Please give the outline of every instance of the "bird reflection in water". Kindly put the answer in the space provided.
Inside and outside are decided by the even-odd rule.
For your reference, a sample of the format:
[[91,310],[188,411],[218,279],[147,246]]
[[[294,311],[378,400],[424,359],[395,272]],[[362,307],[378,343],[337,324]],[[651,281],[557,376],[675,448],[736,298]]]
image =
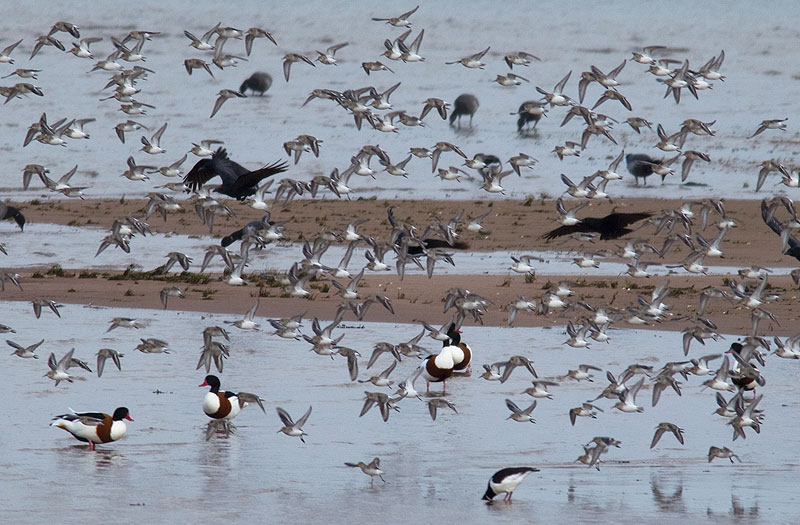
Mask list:
[[210,420],[206,428],[205,437],[207,441],[216,436],[224,436],[226,438],[235,433],[236,429],[235,425],[228,421],[220,419]]
[[686,512],[685,503],[683,500],[683,480],[679,478],[675,480],[677,485],[668,492],[664,482],[669,476],[652,475],[650,481],[651,492],[655,503],[661,512],[667,513]]
[[104,451],[102,452],[98,450],[94,457],[98,471],[102,471],[106,469],[119,464],[119,463],[126,458],[121,454],[114,451]]
[[[759,514],[759,506],[757,502],[753,503],[749,508],[742,505],[739,498],[735,495],[731,494],[731,507],[728,516],[734,516],[738,518],[758,518]],[[712,516],[717,515],[711,508],[707,508],[707,516]],[[720,512],[719,516],[724,516]]]
[[746,516],[750,518],[758,517],[759,513],[759,507],[757,502],[752,505],[751,507],[747,508],[742,505],[741,504],[736,496],[732,494],[731,497],[731,514],[738,517],[741,516]]

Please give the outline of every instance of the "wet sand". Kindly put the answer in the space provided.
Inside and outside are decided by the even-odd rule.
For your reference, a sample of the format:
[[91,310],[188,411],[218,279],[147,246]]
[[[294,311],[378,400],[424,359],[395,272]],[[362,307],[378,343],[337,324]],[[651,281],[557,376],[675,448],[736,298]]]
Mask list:
[[[738,275],[693,275],[678,267],[672,275],[635,278],[625,275],[609,275],[600,268],[588,268],[582,277],[545,274],[532,278],[509,271],[506,275],[435,275],[432,281],[423,275],[406,275],[402,281],[394,271],[366,274],[358,289],[362,295],[378,293],[391,298],[395,315],[375,305],[364,318],[373,321],[412,322],[419,319],[436,324],[443,318],[442,305],[448,289],[466,288],[492,301],[483,322],[487,325],[506,325],[505,306],[520,296],[536,300],[550,287],[562,280],[574,282],[575,300],[622,309],[637,305],[637,294],[647,295],[666,279],[671,287],[669,317],[647,326],[662,330],[681,330],[690,325],[701,290],[710,286],[728,290],[727,283]],[[342,232],[354,218],[369,218],[358,231],[384,240],[391,231],[385,214],[391,206],[397,219],[425,228],[435,216],[445,221],[466,209],[468,217],[490,212],[483,223],[487,234],[462,231],[460,239],[469,244],[469,252],[503,250],[521,253],[537,250],[554,250],[611,254],[607,260],[623,261],[612,254],[627,238],[650,239],[659,247],[665,235],[653,236],[654,227],[648,224],[618,240],[584,243],[568,238],[545,241],[540,236],[557,226],[554,200],[532,199],[524,201],[460,202],[356,200],[350,201],[296,201],[272,211],[272,220],[286,222],[286,239],[300,243],[325,230]],[[23,276],[24,292],[8,284],[3,297],[10,300],[30,300],[35,297],[47,297],[66,303],[143,308],[160,308],[159,291],[168,284],[185,288],[187,299],[169,299],[169,309],[239,314],[248,310],[256,297],[262,302],[257,315],[277,318],[302,312],[322,318],[330,317],[342,300],[324,276],[312,282],[310,299],[290,298],[281,287],[255,274],[246,277],[252,284],[241,288],[225,285],[219,273],[206,272],[209,283],[190,283],[191,275],[172,283],[144,278],[119,280],[124,272],[70,269],[64,277],[47,273],[43,267],[17,270]],[[781,324],[763,322],[774,335],[791,335],[796,329],[790,319],[798,319],[797,288],[786,273],[797,261],[780,253],[779,238],[761,221],[759,200],[724,201],[726,212],[738,222],[723,242],[724,258],[706,258],[703,264],[746,268],[752,265],[784,270],[782,275],[769,276],[769,291],[783,294],[781,299],[766,306]],[[20,203],[29,221],[102,228],[114,218],[143,212],[144,200],[70,200],[51,203]],[[615,211],[656,213],[681,208],[681,200],[627,199],[619,202],[597,202],[581,211],[583,216],[602,216]],[[712,299],[706,313],[724,333],[750,333],[750,310],[722,299]],[[205,235],[209,232],[190,209],[182,213],[169,214],[166,222],[155,215],[148,220],[153,232]],[[575,308],[566,312],[543,315],[520,313],[514,324],[521,326],[558,326],[586,315],[586,310]],[[215,222],[214,236],[223,236],[242,224],[261,217],[263,212],[237,205],[235,218]],[[662,264],[679,264],[690,250],[678,242],[662,261],[652,254],[645,259]],[[711,239],[717,233],[715,226],[709,226],[704,234]],[[458,273],[459,250],[453,250]],[[194,272],[201,254],[188,254],[195,258]],[[351,268],[362,264],[354,259]],[[718,217],[712,212],[709,223]]]

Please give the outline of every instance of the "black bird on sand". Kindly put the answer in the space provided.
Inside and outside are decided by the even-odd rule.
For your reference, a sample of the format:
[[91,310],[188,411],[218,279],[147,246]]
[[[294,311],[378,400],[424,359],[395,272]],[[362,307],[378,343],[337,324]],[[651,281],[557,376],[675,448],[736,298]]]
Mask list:
[[[653,168],[656,165],[660,164],[665,161],[662,159],[650,157],[649,155],[643,154],[628,154],[625,158],[628,171],[635,177],[637,185],[639,177],[645,179],[645,185],[647,177],[654,173]],[[662,175],[662,182],[664,177]]]
[[196,191],[215,176],[220,176],[222,184],[216,187],[215,191],[240,200],[244,200],[255,193],[260,182],[264,179],[288,169],[288,164],[284,161],[278,161],[259,169],[251,171],[228,158],[227,151],[223,148],[219,148],[210,159],[206,158],[199,160],[182,180],[190,191]]
[[549,232],[545,233],[542,237],[547,240],[551,240],[557,237],[568,235],[575,233],[586,233],[588,232],[599,233],[601,240],[615,239],[634,231],[627,226],[644,219],[649,218],[652,214],[647,212],[637,213],[617,213],[615,212],[601,218],[590,217],[582,218],[580,223],[568,226],[561,226]]
[[0,220],[9,220],[13,219],[17,224],[23,231],[26,220],[23,214],[15,207],[9,206],[4,203],[0,202]]
[[239,92],[243,94],[248,89],[255,93],[259,93],[259,95],[263,95],[271,86],[272,82],[272,78],[269,74],[262,72],[255,72],[241,84]]

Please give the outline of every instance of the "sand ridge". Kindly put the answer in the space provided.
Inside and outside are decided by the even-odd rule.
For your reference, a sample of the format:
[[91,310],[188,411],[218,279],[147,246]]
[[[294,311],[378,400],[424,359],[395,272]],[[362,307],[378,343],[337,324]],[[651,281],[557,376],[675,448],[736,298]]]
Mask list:
[[[601,270],[587,269],[583,276],[540,275],[531,278],[508,271],[508,275],[435,275],[432,280],[423,275],[406,275],[402,282],[394,271],[381,273],[367,272],[358,289],[362,296],[378,293],[391,299],[396,315],[374,305],[364,320],[406,322],[422,319],[434,324],[444,322],[453,312],[442,312],[443,300],[449,288],[467,288],[490,301],[484,324],[506,326],[506,306],[519,296],[538,300],[548,288],[562,280],[574,282],[575,296],[569,299],[621,309],[637,305],[637,295],[648,297],[653,288],[668,279],[670,313],[662,321],[643,326],[678,331],[690,325],[701,289],[711,286],[727,290],[730,279],[741,279],[736,275],[691,275],[679,268],[672,275],[641,278],[603,274]],[[386,210],[392,206],[397,219],[414,224],[422,231],[436,216],[445,221],[465,210],[465,219],[489,212],[483,223],[487,233],[461,232],[460,240],[468,243],[470,251],[508,250],[523,254],[534,249],[599,253],[613,253],[625,240],[585,242],[566,237],[547,242],[540,236],[557,226],[554,200],[532,198],[527,200],[469,201],[298,200],[272,209],[272,220],[286,221],[285,236],[295,242],[311,239],[323,230],[341,231],[355,218],[368,218],[358,231],[385,240],[390,233]],[[311,282],[311,299],[292,298],[272,282],[250,274],[251,285],[239,288],[226,285],[219,274],[206,274],[207,283],[196,282],[194,275],[171,283],[151,277],[124,279],[120,270],[51,272],[38,268],[21,269],[24,292],[7,284],[3,297],[7,300],[29,300],[40,296],[70,303],[141,308],[160,308],[159,290],[175,284],[185,290],[187,299],[170,298],[169,309],[244,314],[258,297],[261,301],[258,316],[281,317],[306,311],[308,316],[331,318],[341,300],[325,276]],[[738,222],[723,241],[724,258],[705,258],[704,263],[746,268],[752,265],[784,269],[784,275],[769,276],[769,291],[783,294],[781,299],[766,306],[780,324],[769,322],[769,333],[788,335],[795,331],[792,321],[800,311],[795,305],[797,289],[785,269],[798,266],[795,260],[780,253],[780,241],[761,220],[759,200],[724,201],[726,212]],[[19,203],[29,221],[76,225],[102,230],[108,228],[114,217],[143,213],[146,200],[109,199]],[[592,203],[579,216],[602,216],[613,211],[658,213],[680,208],[682,200],[627,199]],[[722,332],[744,334],[751,330],[751,311],[740,305],[714,298],[707,313]],[[209,233],[186,200],[183,212],[169,214],[166,222],[156,215],[147,220],[154,232],[204,235]],[[514,323],[521,326],[564,326],[569,318],[576,321],[588,314],[583,308],[574,308],[565,312],[542,315],[521,312]],[[215,221],[214,236],[221,236],[260,216],[264,213],[234,203],[235,217]],[[662,261],[652,254],[645,259],[660,263],[679,264],[690,250],[679,242]],[[645,225],[623,238],[650,239],[659,247],[665,235],[653,236],[654,226]],[[710,240],[718,230],[711,225],[702,234]],[[610,255],[608,260],[623,261],[619,256]],[[351,269],[362,263],[354,258]],[[630,326],[619,320],[614,326]],[[105,233],[98,231],[98,242]],[[454,256],[458,269],[458,251]]]

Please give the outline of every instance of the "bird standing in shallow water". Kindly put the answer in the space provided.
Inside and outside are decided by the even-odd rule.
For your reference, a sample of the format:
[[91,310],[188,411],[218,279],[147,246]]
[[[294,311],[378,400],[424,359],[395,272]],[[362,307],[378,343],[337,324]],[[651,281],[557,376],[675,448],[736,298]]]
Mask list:
[[362,460],[357,463],[347,462],[343,463],[349,467],[356,468],[360,468],[363,473],[370,476],[371,487],[374,481],[374,477],[377,476],[386,484],[386,480],[382,477],[383,472],[380,467],[380,459],[376,456],[369,464],[365,464]]
[[126,425],[124,420],[133,421],[126,407],[119,407],[114,411],[113,416],[107,414],[90,412],[66,414],[55,417],[51,425],[66,430],[80,441],[89,443],[89,451],[95,450],[95,444],[107,443],[121,439],[126,433]]
[[261,97],[268,90],[270,89],[272,82],[272,77],[268,74],[264,72],[255,72],[241,84],[239,92],[245,94],[248,89],[255,93],[258,93]]
[[218,419],[229,421],[238,415],[241,410],[251,402],[257,403],[264,412],[263,400],[257,395],[243,392],[237,393],[226,391],[220,392],[220,381],[218,377],[213,375],[207,375],[199,387],[209,386],[210,390],[206,395],[203,402],[203,410],[206,415],[213,419]]
[[458,122],[456,127],[460,128],[460,120],[463,115],[469,115],[469,127],[472,128],[472,120],[474,115],[479,107],[479,102],[476,96],[469,94],[462,94],[457,97],[454,102],[452,111],[449,118],[449,122],[452,127],[456,119]]
[[499,470],[491,477],[488,483],[487,489],[482,499],[491,503],[494,497],[502,493],[506,494],[503,500],[510,503],[513,492],[520,483],[524,480],[526,476],[533,472],[538,472],[539,468],[529,467],[511,467]]
[[627,169],[634,176],[636,184],[638,185],[639,177],[643,179],[646,186],[646,177],[650,176],[654,172],[653,167],[663,161],[663,159],[657,159],[645,154],[629,154],[625,156]]

